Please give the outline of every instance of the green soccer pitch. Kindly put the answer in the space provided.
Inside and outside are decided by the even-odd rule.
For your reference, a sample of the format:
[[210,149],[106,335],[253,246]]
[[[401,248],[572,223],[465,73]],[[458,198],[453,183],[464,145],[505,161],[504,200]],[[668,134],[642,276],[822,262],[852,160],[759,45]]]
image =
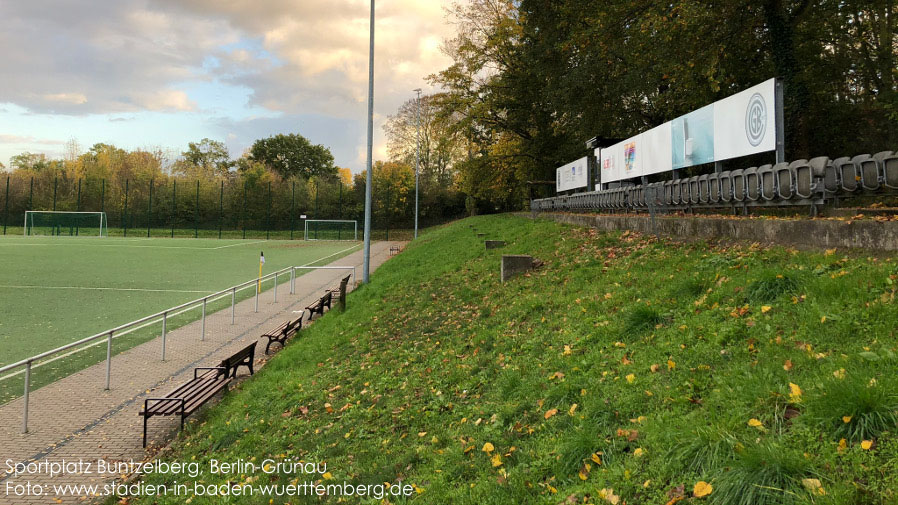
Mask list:
[[[32,237],[0,237],[0,367],[224,289],[257,277],[260,251],[265,253],[264,275],[291,266],[326,264],[359,249],[360,244],[353,242],[262,241],[256,240]],[[199,310],[171,322],[169,328],[180,326],[199,316]],[[80,359],[82,367],[105,357],[105,344],[96,357]],[[131,346],[152,337],[148,330],[141,338],[132,338]],[[230,297],[209,310],[230,307]],[[116,340],[116,353],[129,344]],[[252,295],[252,289],[243,291],[243,298]],[[270,281],[263,289],[271,289]],[[286,276],[279,283],[288,283]]]

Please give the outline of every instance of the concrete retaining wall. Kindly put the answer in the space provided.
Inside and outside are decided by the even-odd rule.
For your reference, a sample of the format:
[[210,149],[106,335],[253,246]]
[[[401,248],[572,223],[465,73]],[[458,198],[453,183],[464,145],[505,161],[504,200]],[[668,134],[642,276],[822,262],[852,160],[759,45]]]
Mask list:
[[[841,221],[821,220],[789,220],[729,219],[698,217],[665,217],[655,218],[657,233],[675,238],[690,239],[725,239],[824,249],[835,248],[853,248],[883,251],[898,251],[898,221],[883,222],[871,220]],[[588,214],[544,213],[520,213],[525,217],[550,219],[558,222],[594,228],[605,231],[630,230],[652,234],[652,220],[647,216],[619,216]]]

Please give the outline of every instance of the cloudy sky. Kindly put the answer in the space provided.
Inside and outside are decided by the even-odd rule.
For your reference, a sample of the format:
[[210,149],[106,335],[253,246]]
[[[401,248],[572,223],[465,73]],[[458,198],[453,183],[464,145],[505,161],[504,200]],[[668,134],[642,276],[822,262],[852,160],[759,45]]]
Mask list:
[[[10,157],[28,150],[60,158],[69,139],[75,138],[84,149],[100,141],[128,149],[161,147],[179,152],[204,137],[225,141],[235,158],[256,139],[279,133],[299,133],[331,148],[338,165],[360,171],[365,165],[369,0],[1,0],[0,9],[0,161],[7,165]],[[377,5],[375,107],[375,158],[386,158],[382,122],[419,88],[429,89],[423,78],[448,66],[448,60],[440,51],[441,42],[452,35],[441,0],[380,0]]]

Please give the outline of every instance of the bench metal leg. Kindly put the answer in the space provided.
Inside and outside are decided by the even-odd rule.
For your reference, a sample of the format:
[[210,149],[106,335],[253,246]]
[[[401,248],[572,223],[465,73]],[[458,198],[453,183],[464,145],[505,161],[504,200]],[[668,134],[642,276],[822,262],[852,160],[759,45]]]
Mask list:
[[147,428],[148,416],[144,415],[143,426],[143,448],[146,448],[147,444]]

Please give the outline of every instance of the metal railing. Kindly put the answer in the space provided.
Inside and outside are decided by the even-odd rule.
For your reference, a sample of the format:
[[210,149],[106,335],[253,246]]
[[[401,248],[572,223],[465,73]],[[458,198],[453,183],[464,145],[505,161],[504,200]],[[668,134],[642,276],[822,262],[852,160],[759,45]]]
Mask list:
[[[112,343],[114,338],[121,337],[151,325],[161,323],[161,361],[166,361],[167,333],[167,324],[169,318],[198,308],[202,308],[200,341],[205,341],[206,325],[206,311],[208,303],[224,299],[230,295],[231,325],[235,324],[236,316],[237,293],[255,285],[254,313],[258,313],[261,284],[269,279],[273,280],[273,301],[277,303],[278,285],[278,278],[289,272],[290,294],[295,294],[296,278],[296,270],[352,270],[351,278],[356,279],[355,266],[313,266],[303,265],[289,267],[245,282],[215,293],[199,298],[116,327],[5,366],[0,367],[0,374],[24,366],[22,370],[0,377],[0,382],[24,373],[23,400],[23,416],[22,433],[28,433],[28,423],[31,376],[32,369],[48,364],[76,353],[101,344],[100,339],[106,339],[106,351],[105,390],[109,390],[111,386],[112,358]],[[42,360],[61,353],[66,353],[47,360]]]

